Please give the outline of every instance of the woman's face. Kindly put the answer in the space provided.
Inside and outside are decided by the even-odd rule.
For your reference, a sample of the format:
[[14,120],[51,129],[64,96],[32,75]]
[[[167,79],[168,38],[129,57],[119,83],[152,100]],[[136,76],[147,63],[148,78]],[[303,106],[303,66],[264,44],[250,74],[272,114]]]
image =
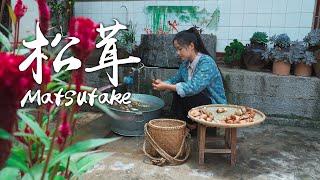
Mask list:
[[184,46],[179,44],[177,40],[174,40],[174,46],[176,50],[177,55],[183,60],[190,60],[190,58],[192,57],[192,53],[194,50],[194,46],[192,42],[190,45]]

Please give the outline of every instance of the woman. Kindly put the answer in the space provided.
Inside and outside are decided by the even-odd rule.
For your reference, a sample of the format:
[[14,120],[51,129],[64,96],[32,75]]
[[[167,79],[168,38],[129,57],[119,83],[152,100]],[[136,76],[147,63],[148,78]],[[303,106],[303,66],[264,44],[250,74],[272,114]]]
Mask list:
[[196,124],[191,122],[187,116],[189,110],[194,107],[210,104],[225,104],[227,103],[224,90],[222,78],[221,74],[215,62],[206,49],[198,31],[196,28],[191,28],[187,30],[179,32],[174,38],[173,43],[178,55],[183,61],[180,66],[178,72],[172,77],[166,81],[156,80],[152,83],[153,89],[161,91],[166,90],[172,91],[174,92],[171,112],[172,111],[178,119],[185,120],[191,130],[196,129]]

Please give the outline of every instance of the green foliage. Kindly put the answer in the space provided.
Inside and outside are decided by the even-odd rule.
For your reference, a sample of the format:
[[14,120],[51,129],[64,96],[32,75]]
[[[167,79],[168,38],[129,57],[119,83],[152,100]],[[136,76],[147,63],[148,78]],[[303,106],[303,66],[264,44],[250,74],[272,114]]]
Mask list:
[[315,29],[311,30],[304,38],[303,40],[306,44],[307,42],[307,45],[311,47],[315,47],[320,45],[320,30],[318,29]]
[[129,53],[131,54],[135,48],[136,44],[135,36],[136,34],[136,25],[133,24],[131,20],[127,26],[127,30],[122,30],[118,33],[116,38],[117,40],[117,46],[124,49]]
[[45,146],[45,148],[49,148],[50,142],[51,142],[50,140],[42,129],[37,122],[33,121],[30,117],[25,114],[27,113],[22,110],[19,110],[18,113],[18,115],[23,122],[24,122],[33,130],[34,134],[35,135],[36,135]]
[[10,51],[11,49],[10,42],[8,38],[1,32],[0,33],[0,48],[2,45],[1,51]]
[[5,130],[0,128],[0,139],[2,139],[9,140],[11,136],[11,134],[6,131]]
[[67,158],[76,153],[81,152],[97,147],[111,142],[120,139],[118,138],[109,138],[107,139],[93,139],[80,142],[77,143],[67,148],[62,152],[52,159],[49,164],[49,168],[53,166],[57,163],[65,158]]
[[[68,11],[71,11],[74,3],[74,0],[70,1],[70,0],[65,1],[49,0],[47,2],[50,8],[51,12],[51,26],[53,27],[52,34],[61,33],[64,35],[67,33],[68,27],[69,16]],[[72,8],[68,10],[68,3],[70,3],[70,8]]]
[[290,57],[290,54],[288,50],[286,50],[276,47],[272,48],[270,48],[262,54],[262,59],[268,61],[268,60],[275,61],[282,61],[292,64]]
[[293,63],[292,60],[289,49],[291,44],[291,41],[287,34],[281,34],[279,35],[275,35],[270,38],[270,42],[274,45],[274,47],[270,48],[262,54],[262,59],[266,60],[277,61],[283,61],[291,64]]
[[282,48],[280,49],[285,49],[290,47],[291,41],[287,34],[278,34],[280,35],[275,35],[270,38],[271,43],[273,43],[275,47]]
[[[78,177],[104,158],[110,156],[112,153],[104,152],[90,152],[79,157],[79,151],[81,153],[116,140],[120,138],[100,139],[93,139],[81,142],[74,142],[74,132],[73,126],[76,122],[76,118],[79,118],[78,111],[74,112],[72,108],[76,109],[74,103],[71,107],[58,107],[53,105],[49,108],[42,106],[35,109],[21,109],[17,111],[18,119],[18,124],[17,131],[12,134],[0,129],[0,138],[12,141],[13,146],[5,167],[0,172],[0,179],[21,179],[25,180],[42,179],[53,179],[57,180]],[[74,90],[76,85],[72,84],[71,75],[71,71],[63,70],[51,76],[51,82],[46,86],[45,84],[41,85],[43,92],[55,93],[61,89],[65,91],[70,89]],[[60,24],[64,25],[66,19],[64,6],[67,2],[72,8],[74,0],[63,1],[55,1],[53,0],[48,3],[54,3],[51,7],[53,17],[60,22],[49,22],[55,26]],[[0,33],[0,43],[1,51],[6,51],[16,54],[28,54],[30,51],[24,48],[18,47],[14,50],[9,40],[12,36],[11,32],[0,24],[0,26],[9,36],[9,38]],[[62,127],[60,123],[62,120],[57,118],[57,114],[62,108],[69,114],[66,120],[69,124],[71,133],[67,137],[62,135],[60,127]],[[128,31],[123,34],[122,41],[126,47],[130,43],[135,44],[135,27],[131,24]],[[49,56],[49,59],[53,59],[60,50],[59,48],[53,49],[54,48],[42,48],[42,52]],[[101,104],[96,101],[94,105],[113,116],[110,109],[106,105]],[[90,92],[95,88],[86,86],[81,86],[81,90]],[[33,35],[25,39],[27,41],[35,40]],[[62,143],[57,141],[58,137],[64,139]],[[70,177],[65,176],[66,172],[70,173]],[[71,158],[77,154],[78,158]],[[96,93],[101,94],[101,92]]]
[[6,167],[0,170],[0,177],[4,180],[10,180],[19,179],[20,173],[19,169],[10,167]]
[[250,39],[250,43],[252,44],[256,43],[257,44],[266,45],[266,44],[268,41],[268,37],[266,33],[264,32],[255,32],[251,38]]
[[16,168],[26,173],[30,172],[30,170],[28,166],[28,164],[26,160],[26,154],[23,148],[19,147],[13,147],[11,153],[10,157],[9,158],[6,162],[6,167],[9,167]]
[[291,44],[289,54],[290,52],[290,57],[289,57],[291,62],[295,64],[303,62],[301,63],[303,63],[310,66],[313,64],[317,63],[314,56],[312,52],[308,51],[307,52],[307,47],[305,46],[303,42],[299,41],[295,41]]
[[169,29],[167,21],[171,19],[167,19],[170,15],[170,14],[175,16],[177,21],[181,22],[188,23],[193,20],[197,21],[202,18],[199,17],[200,14],[197,6],[148,6],[146,9],[146,13],[150,15],[151,15],[151,24],[152,30],[155,34],[159,29],[161,29],[165,32],[169,32]]
[[209,21],[209,22],[206,27],[210,28],[208,29],[212,29],[216,30],[217,29],[220,18],[220,9],[219,8],[215,9],[215,10],[211,16],[210,20]]
[[[0,48],[1,48],[0,50],[3,51],[11,51],[12,49],[11,44],[8,37],[6,36],[0,31]],[[0,23],[0,27],[3,31],[9,35],[9,37],[12,37],[12,33],[5,27]]]
[[245,51],[245,48],[243,44],[236,39],[234,39],[233,42],[229,43],[231,44],[227,46],[226,45],[224,57],[224,61],[228,64],[229,64],[235,61],[240,61]]

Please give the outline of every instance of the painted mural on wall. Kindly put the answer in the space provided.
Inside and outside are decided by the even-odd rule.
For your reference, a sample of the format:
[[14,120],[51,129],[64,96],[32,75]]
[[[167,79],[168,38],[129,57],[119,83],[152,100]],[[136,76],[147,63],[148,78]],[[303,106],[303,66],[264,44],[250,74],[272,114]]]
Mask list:
[[214,12],[208,12],[206,8],[201,9],[197,6],[146,6],[145,12],[148,17],[147,27],[145,30],[147,34],[156,33],[160,34],[173,33],[178,32],[179,25],[185,25],[196,26],[201,28],[205,31],[212,30],[217,30],[218,25],[220,16],[220,11],[217,7]]

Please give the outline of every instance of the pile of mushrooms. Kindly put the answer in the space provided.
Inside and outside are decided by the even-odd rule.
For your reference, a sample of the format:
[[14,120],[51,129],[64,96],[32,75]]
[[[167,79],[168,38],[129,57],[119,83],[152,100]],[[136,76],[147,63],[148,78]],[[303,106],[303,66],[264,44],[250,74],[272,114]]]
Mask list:
[[212,122],[214,119],[214,117],[212,113],[207,110],[205,109],[207,108],[204,108],[200,109],[194,109],[190,111],[190,114],[193,118],[198,119],[205,121]]
[[254,122],[254,118],[255,114],[254,110],[252,108],[242,107],[238,109],[237,109],[234,115],[231,115],[220,121],[223,121],[228,124],[242,124]]

